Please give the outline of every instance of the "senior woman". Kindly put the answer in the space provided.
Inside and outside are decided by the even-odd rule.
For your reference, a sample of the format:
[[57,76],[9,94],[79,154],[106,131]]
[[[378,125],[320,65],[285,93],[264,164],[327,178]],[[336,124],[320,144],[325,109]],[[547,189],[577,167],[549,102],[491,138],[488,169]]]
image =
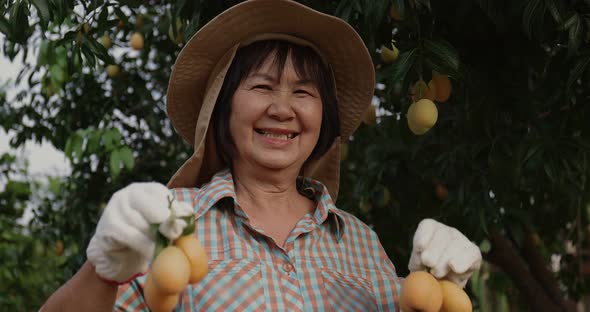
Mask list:
[[[173,193],[178,208],[195,215],[195,234],[209,255],[209,273],[201,282],[187,286],[176,305],[176,311],[206,310],[269,311],[350,311],[399,310],[400,279],[374,232],[360,220],[336,207],[339,177],[339,147],[359,125],[363,113],[371,102],[374,85],[374,73],[371,58],[359,35],[342,20],[315,11],[295,2],[283,0],[254,0],[239,4],[225,11],[206,25],[186,44],[175,63],[167,96],[167,111],[177,132],[194,147],[194,153],[165,186],[157,183],[134,183],[114,194],[106,207],[87,250],[88,260],[76,275],[54,294],[44,306],[44,311],[65,310],[88,311],[147,311],[143,293],[145,274],[154,252],[154,233],[150,231],[150,224],[161,223],[169,217],[168,196]],[[462,287],[481,261],[479,249],[457,230],[428,218],[420,223],[414,237],[413,251],[409,266],[411,270],[429,270],[437,277],[450,279]]]

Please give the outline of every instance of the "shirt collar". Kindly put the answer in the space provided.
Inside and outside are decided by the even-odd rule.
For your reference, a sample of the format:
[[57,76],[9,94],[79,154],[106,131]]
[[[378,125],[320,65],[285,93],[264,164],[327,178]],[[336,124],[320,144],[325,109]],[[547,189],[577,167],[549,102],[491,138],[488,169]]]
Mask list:
[[[322,224],[327,220],[334,223],[333,229],[338,240],[342,238],[344,227],[344,218],[339,210],[335,205],[326,187],[319,181],[306,177],[297,177],[297,187],[300,193],[317,203],[317,208],[314,213],[313,218],[318,225]],[[194,202],[197,209],[194,216],[198,218],[225,198],[230,199],[234,207],[237,201],[234,185],[233,178],[230,170],[226,168],[214,175],[210,182],[204,185],[196,191]]]

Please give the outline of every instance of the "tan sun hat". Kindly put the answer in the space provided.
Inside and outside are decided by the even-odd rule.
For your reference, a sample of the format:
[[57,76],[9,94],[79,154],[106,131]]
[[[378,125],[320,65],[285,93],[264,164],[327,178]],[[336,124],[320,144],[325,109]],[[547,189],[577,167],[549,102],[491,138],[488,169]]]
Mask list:
[[169,180],[168,187],[199,187],[210,180],[214,174],[225,167],[216,150],[213,132],[208,130],[213,109],[228,69],[238,48],[254,41],[266,39],[281,39],[313,47],[331,67],[334,73],[338,103],[341,137],[334,142],[328,152],[318,159],[307,163],[300,174],[321,181],[328,189],[335,202],[338,195],[340,163],[340,143],[346,141],[359,125],[363,114],[371,102],[374,90],[375,76],[371,57],[361,38],[351,26],[339,18],[319,12],[293,1],[283,0],[250,0],[236,5],[223,12],[204,26],[188,41],[176,60],[169,83],[167,95],[167,112],[173,126],[183,139],[194,147],[194,153]]

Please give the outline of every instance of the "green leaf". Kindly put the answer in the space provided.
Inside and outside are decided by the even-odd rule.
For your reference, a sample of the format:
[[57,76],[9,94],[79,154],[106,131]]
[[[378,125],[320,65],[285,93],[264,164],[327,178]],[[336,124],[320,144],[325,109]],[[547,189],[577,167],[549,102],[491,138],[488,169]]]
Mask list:
[[28,183],[24,182],[16,181],[12,180],[7,182],[4,192],[9,193],[19,198],[24,199],[28,199],[31,193],[31,191]]
[[120,149],[119,148],[120,157],[123,162],[124,166],[129,170],[132,170],[135,164],[134,161],[134,157],[132,151],[129,147],[126,146]]
[[66,77],[66,74],[62,68],[59,64],[54,64],[50,67],[50,71],[51,77],[61,84],[65,81]]
[[41,43],[38,56],[37,62],[37,66],[40,66],[48,64],[48,55],[50,46],[50,42],[47,40],[43,40]]
[[578,60],[573,68],[570,72],[566,85],[566,89],[568,93],[571,92],[572,87],[587,69],[589,64],[590,64],[590,54],[586,54],[584,57]]
[[435,62],[439,64],[443,68],[448,69],[445,72],[448,74],[455,73],[455,75],[459,74],[460,66],[460,62],[458,53],[454,47],[449,43],[443,39],[437,38],[439,39],[427,40],[424,41],[424,47],[429,57],[433,58]]
[[121,144],[121,135],[118,129],[114,128],[112,128],[106,131],[105,132],[103,138],[103,142],[107,150],[111,150],[115,148]]
[[194,215],[189,216],[191,217],[183,218],[187,223],[187,226],[183,229],[182,236],[190,235],[194,233],[195,228],[195,224]]
[[115,178],[118,176],[121,170],[121,159],[120,155],[119,150],[116,149],[111,151],[109,164],[112,177]]
[[12,41],[22,44],[25,44],[28,38],[28,35],[30,31],[29,20],[29,11],[26,4],[21,1],[17,0],[13,8],[13,10],[9,20],[12,22],[11,29],[12,31],[10,32]]
[[62,182],[60,178],[52,177],[48,177],[49,184],[48,187],[49,191],[55,194],[59,194],[62,188]]
[[[186,4],[186,0],[176,0],[178,1],[174,1],[174,3],[175,9],[173,14],[175,17],[180,16],[181,16],[182,10]],[[174,18],[173,21],[175,20]]]
[[353,11],[354,1],[356,0],[344,0],[339,2],[339,4],[335,11],[334,15],[340,18],[345,21],[349,22],[350,21],[350,17]]
[[47,25],[51,19],[51,13],[49,9],[49,5],[48,0],[32,0],[33,5],[37,8],[39,16],[41,20],[42,24],[42,28],[45,29],[47,28]]
[[416,54],[415,56],[416,49],[411,49],[413,50],[406,51],[400,54],[399,58],[396,62],[392,64],[393,70],[390,77],[386,78],[391,86],[396,82],[405,80],[406,75],[410,69],[414,64],[416,59]]
[[0,15],[0,32],[5,33],[3,34],[8,35],[9,33],[10,26],[8,21],[4,16]]
[[99,25],[103,25],[107,23],[108,15],[108,2],[104,4],[99,15],[98,22]]
[[114,64],[115,62],[113,58],[109,55],[107,49],[102,45],[92,38],[87,36],[84,36],[83,43],[83,45],[87,47],[90,51],[100,59],[104,61],[107,64]]
[[60,39],[55,42],[55,47],[61,46],[74,40],[75,40],[79,33],[78,32],[78,31],[73,30],[68,32]]
[[97,153],[99,148],[102,134],[102,130],[97,130],[91,132],[88,137],[87,150],[90,153]]
[[557,5],[554,0],[546,0],[545,3],[547,7],[547,8],[554,19],[558,24],[562,24],[563,20],[562,15]]
[[120,8],[119,6],[115,6],[114,9],[115,13],[120,20],[124,22],[125,25],[129,24],[128,23],[128,18]]
[[96,57],[86,45],[83,45],[81,48],[82,53],[84,56],[84,57],[90,68],[94,68],[96,65]]
[[523,15],[522,26],[524,31],[530,39],[533,33],[533,28],[538,25],[542,24],[545,13],[545,8],[542,3],[543,0],[530,0],[524,10]]
[[570,55],[571,55],[577,51],[580,45],[582,38],[582,29],[583,31],[582,21],[578,14],[572,15],[573,21],[572,25],[569,27],[568,38],[568,48]]
[[417,5],[424,7],[428,9],[428,11],[431,11],[431,7],[430,0],[412,0],[415,1]]
[[77,133],[75,133],[68,139],[64,152],[69,158],[73,161],[80,157],[81,157],[82,152],[83,138]]

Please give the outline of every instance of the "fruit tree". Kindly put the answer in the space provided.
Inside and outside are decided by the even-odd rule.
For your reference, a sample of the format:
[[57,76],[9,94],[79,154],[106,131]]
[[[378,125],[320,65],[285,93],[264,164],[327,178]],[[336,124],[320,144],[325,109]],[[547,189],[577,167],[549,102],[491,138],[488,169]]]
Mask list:
[[[485,263],[465,289],[477,311],[498,311],[502,307],[536,311],[571,311],[589,293],[590,207],[587,183],[590,172],[590,106],[590,5],[585,1],[543,0],[487,1],[369,0],[314,1],[301,1],[327,14],[339,16],[358,30],[374,59],[377,82],[374,105],[343,151],[339,208],[352,212],[374,228],[401,275],[406,276],[412,235],[421,218],[431,217],[461,230],[482,248]],[[0,270],[0,304],[12,310],[33,310],[84,262],[84,251],[102,208],[113,192],[134,181],[166,181],[192,152],[173,131],[165,115],[165,93],[172,65],[183,44],[213,16],[239,1],[33,0],[0,0],[0,24],[2,57],[25,62],[17,80],[0,85],[0,128],[13,134],[10,144],[15,150],[29,141],[48,142],[68,156],[73,172],[64,178],[31,176],[13,151],[0,156],[0,206],[2,210],[2,234],[0,241],[0,259],[13,259]],[[26,206],[35,209],[30,223],[21,226],[13,221],[23,215]],[[17,249],[27,261],[4,257]],[[52,251],[47,273],[40,259]],[[46,246],[38,251],[22,249],[23,244]],[[59,255],[52,252],[57,245],[62,245]],[[33,267],[44,274],[32,274]]]

